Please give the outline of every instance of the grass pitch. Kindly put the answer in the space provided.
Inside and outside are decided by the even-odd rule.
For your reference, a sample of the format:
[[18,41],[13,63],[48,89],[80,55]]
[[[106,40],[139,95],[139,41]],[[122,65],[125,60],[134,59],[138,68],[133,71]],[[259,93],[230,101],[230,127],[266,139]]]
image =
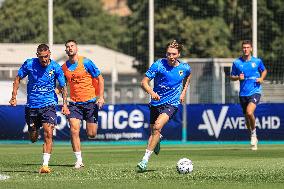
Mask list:
[[[38,170],[41,165],[42,159],[41,145],[35,144],[16,144],[18,145],[4,144],[0,144],[0,174],[11,177],[6,180],[0,180],[0,188],[17,188],[21,189],[28,188],[50,188],[57,189],[66,188],[70,189],[87,188],[128,188],[167,188],[171,189],[176,188],[194,188],[207,189],[205,188],[232,189],[255,188],[259,189],[266,188],[284,188],[284,149],[283,145],[259,145],[259,151],[249,151],[249,145],[240,144],[238,145],[166,145],[161,142],[161,153],[157,156],[153,154],[148,165],[148,171],[143,173],[136,173],[136,166],[143,156],[145,149],[145,145],[131,146],[105,146],[96,144],[82,145],[84,163],[86,167],[81,170],[73,170],[75,159],[70,145],[55,144],[50,162],[50,166],[52,170],[52,174],[38,174]],[[176,172],[176,163],[181,157],[186,157],[192,160],[195,168],[191,174],[181,175]]]

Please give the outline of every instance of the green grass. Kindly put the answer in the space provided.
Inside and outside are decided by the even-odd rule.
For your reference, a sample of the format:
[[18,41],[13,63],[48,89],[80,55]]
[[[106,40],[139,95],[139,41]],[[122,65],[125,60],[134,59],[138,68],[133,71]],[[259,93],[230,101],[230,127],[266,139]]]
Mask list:
[[[157,156],[153,154],[148,165],[148,171],[143,173],[136,173],[136,164],[141,160],[145,150],[145,146],[120,146],[82,145],[85,168],[81,170],[76,170],[72,169],[75,159],[70,145],[55,144],[50,162],[52,173],[43,175],[38,174],[38,170],[41,164],[42,155],[41,149],[41,145],[35,144],[16,144],[18,145],[4,144],[0,144],[0,174],[11,176],[6,180],[0,181],[0,188],[48,188],[57,189],[66,188],[70,189],[87,188],[163,188],[202,188],[235,189],[252,188],[256,189],[269,188],[284,188],[284,149],[283,145],[260,145],[258,151],[249,151],[248,146],[244,144],[234,145],[166,145],[161,143],[161,153]],[[186,157],[192,160],[194,165],[194,170],[191,174],[181,175],[176,172],[176,163],[181,157]]]

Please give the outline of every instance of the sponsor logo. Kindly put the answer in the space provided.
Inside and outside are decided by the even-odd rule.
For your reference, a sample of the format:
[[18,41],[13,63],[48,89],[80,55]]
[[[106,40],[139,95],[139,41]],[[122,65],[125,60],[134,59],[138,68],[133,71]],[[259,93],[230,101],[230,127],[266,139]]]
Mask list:
[[[115,112],[114,113],[114,108],[113,104],[108,106],[108,111],[99,111],[98,113],[100,120],[99,124],[101,129],[104,130],[110,130],[115,129],[120,130],[127,129],[128,127],[132,129],[147,128],[149,127],[149,123],[145,123],[144,115],[143,112],[137,109],[135,109],[131,111],[119,110]],[[140,132],[136,132],[132,133],[123,132],[125,133],[106,133],[104,137],[105,139],[134,138],[142,138],[142,133]],[[65,129],[66,126],[70,128],[70,126],[67,120],[65,115],[64,115],[59,111],[56,112],[57,116],[57,124],[53,132],[53,135],[56,136],[58,131]],[[86,123],[84,120],[81,125],[83,129],[86,129]],[[23,130],[23,132],[28,132],[28,128],[27,124],[26,124]],[[99,133],[96,138],[100,138],[100,137]]]
[[104,129],[125,129],[128,125],[130,128],[137,129],[142,127],[146,128],[149,126],[148,123],[144,123],[144,113],[137,109],[131,110],[133,111],[128,112],[124,110],[121,110],[114,112],[114,107],[113,105],[109,105],[108,108],[108,112],[104,111],[99,111],[99,114],[98,114],[101,119],[101,128]]
[[[199,124],[198,126],[198,130],[207,130],[208,135],[214,137],[218,139],[220,135],[222,130],[241,130],[246,129],[245,121],[245,117],[231,117],[227,116],[227,114],[229,107],[227,106],[223,106],[220,112],[220,113],[216,118],[212,109],[204,110],[202,114],[202,118],[204,122],[203,124]],[[255,122],[256,128],[261,129],[266,129],[275,130],[280,128],[280,118],[277,116],[265,116],[261,117],[257,117]]]
[[51,77],[54,73],[55,70],[50,70],[49,73],[49,77]]

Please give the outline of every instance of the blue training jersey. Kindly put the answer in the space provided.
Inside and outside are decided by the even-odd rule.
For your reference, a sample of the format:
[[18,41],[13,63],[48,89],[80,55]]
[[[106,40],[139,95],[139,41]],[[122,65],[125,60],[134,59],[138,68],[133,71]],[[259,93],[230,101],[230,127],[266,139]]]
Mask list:
[[45,67],[41,66],[38,58],[33,58],[31,59],[27,59],[18,71],[18,76],[21,78],[28,76],[27,93],[27,106],[31,108],[40,108],[45,107],[51,105],[55,105],[59,102],[57,96],[55,92],[56,84],[56,79],[58,80],[60,87],[65,87],[65,79],[64,74],[60,65],[51,59],[49,66]]
[[260,83],[256,82],[256,78],[260,78],[262,72],[266,69],[261,59],[253,57],[252,56],[250,60],[246,61],[241,57],[237,59],[233,62],[233,64],[231,74],[233,76],[238,76],[243,73],[245,78],[244,80],[240,80],[240,87],[239,96],[250,96],[256,93],[262,94],[261,93],[262,87]]
[[191,74],[191,69],[189,65],[190,64],[184,63],[179,61],[179,65],[175,67],[171,66],[167,63],[167,59],[160,59],[153,63],[149,69],[145,74],[150,80],[154,79],[154,86],[153,90],[160,96],[160,100],[158,101],[151,99],[150,104],[154,106],[162,105],[165,104],[169,104],[174,106],[178,106],[180,103],[180,97],[183,87],[183,79]]
[[[101,73],[97,66],[89,59],[85,57],[84,56],[83,63],[84,67],[87,72],[94,78],[97,78]],[[68,69],[68,70],[73,71],[78,67],[78,62],[73,63],[73,64],[68,60],[66,63],[66,65]],[[95,102],[96,100],[96,98],[92,98],[94,99],[91,99],[86,102],[77,102],[74,104],[86,104],[90,102]]]

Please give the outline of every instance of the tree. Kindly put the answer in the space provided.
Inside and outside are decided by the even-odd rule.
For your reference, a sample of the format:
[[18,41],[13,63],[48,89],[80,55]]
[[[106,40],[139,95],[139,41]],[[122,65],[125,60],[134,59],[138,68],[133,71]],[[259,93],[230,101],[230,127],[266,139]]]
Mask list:
[[[109,48],[118,49],[118,45],[120,41],[120,37],[125,30],[124,26],[118,17],[109,14],[102,10],[102,6],[99,0],[96,4],[91,0],[83,0],[79,1],[73,0],[66,1],[62,0],[54,1],[54,43],[63,43],[69,39],[76,39],[79,43],[86,44],[98,44]],[[1,24],[0,31],[0,42],[27,43],[46,43],[48,40],[48,18],[47,1],[29,0],[5,0],[0,9],[0,20]]]

